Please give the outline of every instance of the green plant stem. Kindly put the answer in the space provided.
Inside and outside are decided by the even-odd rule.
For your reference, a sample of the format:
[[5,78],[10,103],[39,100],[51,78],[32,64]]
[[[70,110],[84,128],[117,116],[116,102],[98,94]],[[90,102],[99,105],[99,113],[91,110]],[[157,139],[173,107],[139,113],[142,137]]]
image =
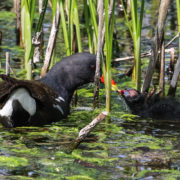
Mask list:
[[88,37],[89,49],[90,53],[93,53],[93,48],[94,50],[93,45],[93,40],[92,33],[93,35],[92,30],[90,24],[89,9],[88,10],[87,0],[83,0],[84,4],[84,10],[85,20],[85,24],[87,32]]
[[[180,0],[176,0],[177,8],[177,12],[178,26],[178,30],[180,33]],[[180,45],[179,44],[179,46],[180,46]]]
[[93,2],[93,0],[89,0],[89,4],[90,12],[92,18],[94,29],[96,40],[98,39],[98,27],[96,17],[96,10],[95,6]]
[[65,44],[66,48],[66,53],[68,57],[71,53],[70,50],[68,35],[66,23],[65,14],[64,16],[63,2],[64,1],[60,0],[59,4],[60,2],[60,12],[62,25],[64,37]]
[[[109,0],[105,0],[105,39],[106,57],[106,68],[105,65],[103,66],[105,77],[106,96],[106,109],[109,114],[111,107],[111,68],[112,50],[112,45],[113,35],[114,21],[114,17],[115,1],[113,0],[110,1],[110,4],[113,6],[112,11],[112,15],[113,16],[109,15],[108,7],[109,9]],[[110,17],[112,18],[109,18]]]
[[73,0],[69,0],[68,3],[69,3],[68,6],[68,14],[69,12],[68,17],[68,34],[69,44],[70,50],[70,54],[72,54],[72,49],[73,35]]
[[135,73],[136,85],[136,89],[140,91],[141,87],[141,59],[140,55],[141,51],[141,44],[140,46],[141,40],[141,36],[142,22],[143,18],[144,4],[144,0],[142,0],[141,5],[140,19],[138,16],[138,11],[137,0],[131,0],[131,8],[132,26],[132,36],[134,43],[134,48],[135,66]]
[[74,14],[74,22],[76,29],[76,34],[78,46],[78,51],[81,52],[82,52],[82,47],[81,40],[80,31],[79,18],[77,4],[77,0],[73,0],[73,4]]

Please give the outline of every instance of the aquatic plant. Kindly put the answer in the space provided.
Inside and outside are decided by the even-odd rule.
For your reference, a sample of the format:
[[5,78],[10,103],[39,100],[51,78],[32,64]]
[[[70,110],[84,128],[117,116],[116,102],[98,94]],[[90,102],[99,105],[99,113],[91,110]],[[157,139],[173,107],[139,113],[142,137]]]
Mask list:
[[[133,20],[129,20],[127,13],[125,9],[124,4],[123,6],[126,22],[128,26],[130,32],[134,43],[134,56],[135,64],[134,69],[136,85],[136,89],[139,90],[141,89],[141,56],[140,58],[141,50],[141,34],[142,24],[144,8],[144,0],[141,1],[141,10],[139,15],[138,10],[138,1],[136,0],[131,0],[131,19]],[[123,1],[121,0],[121,1],[123,5]]]
[[[103,65],[103,67],[105,80],[106,94],[106,108],[107,112],[110,112],[111,104],[111,68],[112,50],[113,32],[114,28],[114,24],[115,16],[114,18],[115,6],[115,2],[114,0],[108,1],[110,0],[105,0],[105,34],[105,40],[106,58],[106,66],[104,62]],[[109,13],[108,9],[110,5],[109,6],[109,1],[112,6],[111,18],[109,18]]]
[[[32,73],[32,59],[34,51],[34,47],[32,45],[32,28],[35,12],[35,0],[22,0],[21,5],[21,17],[22,35],[22,39],[24,44],[25,50],[25,68],[27,71],[27,79],[31,79]],[[48,0],[44,0],[43,3],[43,10],[39,18],[39,19],[35,33],[40,32],[42,25],[43,20],[44,18],[45,12],[47,5]]]

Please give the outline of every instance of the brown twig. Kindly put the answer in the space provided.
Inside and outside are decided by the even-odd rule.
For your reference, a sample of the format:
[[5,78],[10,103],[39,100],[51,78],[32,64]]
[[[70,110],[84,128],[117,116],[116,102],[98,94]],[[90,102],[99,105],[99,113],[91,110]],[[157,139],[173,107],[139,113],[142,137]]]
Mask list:
[[99,87],[100,81],[99,83],[100,75],[100,63],[102,51],[102,33],[104,21],[103,13],[104,11],[104,1],[100,1],[100,0],[98,2],[98,13],[99,17],[98,34],[98,44],[97,48],[96,63],[96,69],[95,76],[94,80],[95,78],[94,85],[95,83],[94,92],[94,108],[96,108],[98,104],[99,92]]
[[36,34],[32,39],[32,44],[33,44],[35,48],[34,48],[33,63],[41,62],[40,61],[40,54],[41,40],[42,30],[41,32],[37,32]]
[[60,16],[59,1],[57,1],[56,13],[55,14],[52,27],[48,43],[47,47],[46,52],[44,63],[44,64],[41,71],[41,77],[43,77],[47,72],[49,68],[52,55],[54,46],[56,41],[58,29],[60,20]]
[[[175,95],[177,84],[178,79],[180,71],[180,51],[179,54],[177,62],[175,66],[174,74],[173,75],[170,85],[168,93],[168,96],[175,96]],[[180,42],[180,37],[179,39],[179,44]]]
[[10,53],[8,52],[6,52],[6,75],[8,75],[9,77],[10,73]]
[[165,82],[164,76],[165,78],[165,48],[164,41],[163,41],[161,49],[161,53],[160,57],[161,55],[160,64],[160,70],[159,85],[159,89],[162,91],[161,96],[164,96],[164,92]]
[[[166,53],[171,52],[172,48],[167,49],[173,42],[176,38],[178,38],[180,33],[179,32],[176,34],[177,35],[173,37],[165,46],[166,49],[165,50]],[[126,56],[128,57],[118,58],[114,59],[113,62],[118,62],[122,61],[133,60],[134,58],[134,56]],[[141,54],[141,58],[146,57],[148,57],[152,55],[152,50],[149,50],[149,51],[142,53]],[[157,52],[160,53],[160,52],[161,51]]]
[[[152,52],[151,59],[150,59],[147,71],[145,77],[142,89],[142,92],[148,92],[154,71],[156,65],[159,60],[162,53],[161,53],[163,49],[162,50],[162,46],[164,42],[164,27],[167,13],[170,0],[164,0],[160,2],[159,14],[158,18],[157,27],[156,29],[154,38],[152,46]],[[159,54],[159,50],[160,52],[160,57]]]
[[22,48],[23,44],[22,37],[21,20],[21,0],[16,0],[14,6],[15,6],[16,20],[16,44],[21,46]]
[[79,132],[78,136],[71,144],[68,148],[67,153],[70,153],[79,146],[79,145],[87,136],[101,121],[105,119],[105,117],[109,114],[106,111],[101,113],[94,119],[94,120],[82,129]]

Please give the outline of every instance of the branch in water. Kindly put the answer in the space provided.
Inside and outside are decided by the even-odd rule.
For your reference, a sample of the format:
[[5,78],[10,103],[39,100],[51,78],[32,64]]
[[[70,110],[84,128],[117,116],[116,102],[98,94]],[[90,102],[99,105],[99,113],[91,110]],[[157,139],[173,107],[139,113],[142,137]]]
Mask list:
[[105,117],[109,114],[105,111],[103,112],[102,112],[90,123],[82,129],[79,132],[78,136],[72,143],[69,147],[67,151],[67,153],[71,153],[74,149],[78,147],[79,145],[87,136],[101,121],[105,119]]

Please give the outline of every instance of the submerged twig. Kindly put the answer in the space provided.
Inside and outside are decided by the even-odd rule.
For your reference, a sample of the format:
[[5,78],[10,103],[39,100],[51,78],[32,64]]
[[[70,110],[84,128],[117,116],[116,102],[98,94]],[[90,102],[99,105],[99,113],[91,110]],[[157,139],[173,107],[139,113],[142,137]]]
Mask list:
[[82,129],[80,130],[77,138],[72,142],[67,151],[67,153],[71,153],[74,149],[78,147],[79,145],[87,136],[101,121],[105,119],[105,117],[109,114],[105,111],[101,113],[94,119],[94,120]]

